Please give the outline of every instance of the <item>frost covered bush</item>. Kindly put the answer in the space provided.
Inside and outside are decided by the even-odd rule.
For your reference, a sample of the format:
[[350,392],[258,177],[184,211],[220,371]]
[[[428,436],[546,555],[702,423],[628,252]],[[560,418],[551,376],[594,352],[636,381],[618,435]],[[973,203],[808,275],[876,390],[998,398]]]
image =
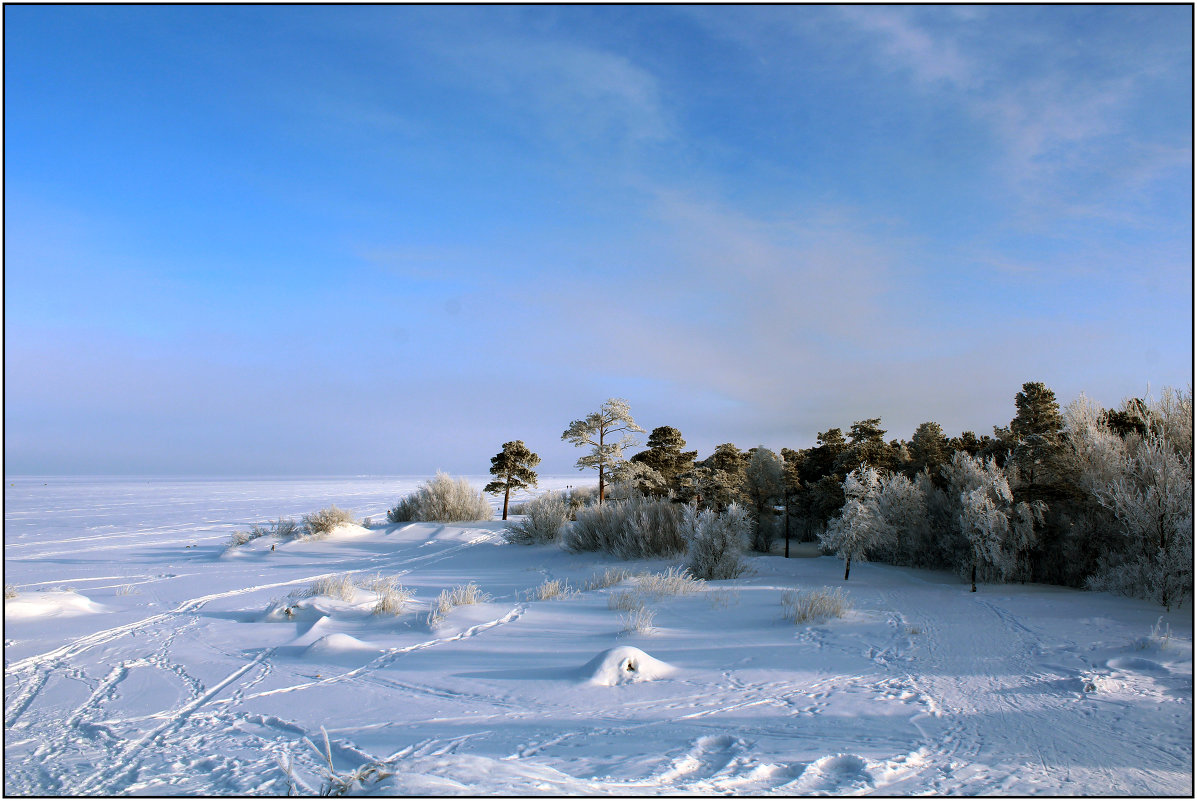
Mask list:
[[482,592],[478,586],[472,582],[465,585],[459,585],[450,590],[442,590],[437,598],[433,603],[427,619],[428,624],[431,628],[439,625],[450,610],[455,607],[483,603],[489,600],[490,596]]
[[572,487],[568,494],[568,500],[571,511],[571,518],[579,509],[596,504],[598,497],[598,490],[597,486]]
[[390,586],[386,586],[376,590],[378,594],[378,600],[372,610],[373,615],[397,615],[402,613],[414,595],[413,591],[396,584]]
[[586,580],[582,588],[587,591],[606,588],[619,584],[631,577],[632,573],[627,569],[620,567],[606,568],[603,573],[596,573]]
[[278,538],[293,538],[299,535],[299,527],[293,519],[280,517],[277,521],[268,525],[252,525],[249,531],[237,531],[231,535],[227,547],[232,548],[240,546],[259,538],[267,536],[272,536]]
[[504,535],[508,542],[518,544],[543,544],[556,542],[563,526],[570,520],[570,510],[564,495],[560,493],[547,493],[524,504],[525,519],[510,523]]
[[681,530],[681,512],[678,505],[666,500],[656,500],[638,496],[627,499],[583,508],[578,511],[573,526],[563,533],[564,546],[571,551],[605,551],[625,559],[631,559],[674,556],[685,551],[685,543]]
[[390,523],[416,521],[459,522],[489,520],[493,517],[493,511],[483,492],[473,488],[464,478],[455,480],[443,472],[438,472],[434,478],[427,481],[415,492],[403,499],[386,514]]
[[338,575],[322,577],[311,584],[307,590],[299,593],[297,597],[324,596],[349,601],[353,600],[357,591],[357,583],[351,573],[343,573]]
[[554,579],[546,581],[531,592],[531,596],[536,600],[541,601],[570,598],[578,593],[566,581],[559,579]]
[[6,583],[4,586],[4,599],[10,599],[15,598],[19,595],[15,585]]
[[683,507],[681,528],[688,547],[689,558],[688,569],[695,577],[706,580],[723,580],[736,578],[744,573],[747,567],[742,557],[742,553],[747,543],[752,525],[744,509],[733,502],[722,515],[708,509],[699,511],[694,504]]
[[349,511],[340,509],[334,505],[319,511],[302,516],[302,526],[309,537],[318,538],[326,535],[335,529],[343,525],[353,524],[353,514]]
[[795,623],[813,622],[842,617],[851,605],[840,587],[833,590],[827,587],[808,591],[789,590],[782,592],[781,601],[785,618]]
[[640,606],[621,615],[622,633],[628,634],[633,633],[647,633],[652,631],[655,611],[644,606]]
[[662,573],[640,575],[637,579],[637,591],[649,599],[658,599],[664,597],[689,594],[700,590],[704,582],[692,576],[687,570],[673,566]]

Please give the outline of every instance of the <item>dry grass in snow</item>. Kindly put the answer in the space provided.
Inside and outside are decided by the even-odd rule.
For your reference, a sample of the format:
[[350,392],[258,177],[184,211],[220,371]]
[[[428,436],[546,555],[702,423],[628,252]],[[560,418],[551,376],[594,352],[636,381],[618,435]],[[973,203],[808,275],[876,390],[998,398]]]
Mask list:
[[841,618],[852,606],[840,587],[833,590],[825,587],[809,591],[789,590],[783,592],[781,598],[784,617],[797,624],[809,622],[816,622],[833,618]]

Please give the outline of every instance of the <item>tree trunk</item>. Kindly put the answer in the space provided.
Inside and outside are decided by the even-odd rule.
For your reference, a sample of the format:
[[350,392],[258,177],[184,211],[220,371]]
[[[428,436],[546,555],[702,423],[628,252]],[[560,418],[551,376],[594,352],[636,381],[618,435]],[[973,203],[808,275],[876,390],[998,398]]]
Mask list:
[[790,522],[788,514],[788,503],[784,512],[785,516],[784,526],[785,538],[785,548],[784,557],[789,559],[790,541]]
[[845,560],[845,569],[844,580],[847,581],[849,577],[850,566],[851,562],[851,555],[849,554]]
[[599,489],[598,502],[600,505],[603,503],[605,495],[605,489],[604,466],[600,465],[599,468]]
[[509,482],[505,489],[504,498],[503,511],[502,516],[502,520],[506,521],[508,518],[508,504],[510,492],[510,484]]
[[977,567],[975,562],[973,562],[971,570],[971,588],[970,592],[977,592],[976,581]]

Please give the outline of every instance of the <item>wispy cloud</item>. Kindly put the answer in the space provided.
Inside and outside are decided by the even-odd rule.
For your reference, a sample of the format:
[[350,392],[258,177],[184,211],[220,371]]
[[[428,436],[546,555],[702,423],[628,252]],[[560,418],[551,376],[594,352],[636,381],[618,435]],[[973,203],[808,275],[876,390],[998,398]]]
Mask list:
[[840,8],[845,18],[862,30],[875,34],[881,45],[879,53],[885,60],[910,73],[916,82],[930,86],[948,85],[965,89],[975,81],[975,64],[962,53],[959,44],[952,39],[939,35],[915,23],[908,13],[901,8],[878,6],[845,6]]

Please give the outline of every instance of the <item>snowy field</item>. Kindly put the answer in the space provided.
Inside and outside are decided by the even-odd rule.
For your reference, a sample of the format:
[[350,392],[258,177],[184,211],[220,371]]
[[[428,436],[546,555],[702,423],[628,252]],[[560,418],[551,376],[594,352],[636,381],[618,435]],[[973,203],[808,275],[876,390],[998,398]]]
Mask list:
[[[672,564],[662,560],[628,563],[597,555],[504,544],[501,523],[386,525],[385,510],[418,485],[419,479],[102,480],[10,477],[5,480],[5,581],[19,592],[5,603],[5,793],[42,795],[257,794],[314,793],[329,782],[328,766],[304,738],[326,749],[340,777],[374,763],[363,791],[381,794],[837,794],[1190,795],[1193,790],[1192,610],[1034,584],[969,588],[950,574],[854,563],[849,583],[835,558],[750,557],[753,575],[647,601],[655,616],[651,632],[627,634],[611,596],[636,590],[637,579],[541,601],[531,591],[554,578],[578,588],[609,566],[658,573]],[[229,534],[281,516],[298,516],[333,504],[373,518],[373,528],[346,527],[321,542],[256,540],[226,554]],[[360,588],[345,598],[299,593],[321,578],[346,573],[397,577],[415,595],[401,615],[372,615],[377,594]],[[782,619],[783,590],[845,586],[853,607],[844,617],[810,626]],[[490,600],[453,608],[433,627],[428,612],[441,590],[475,581]],[[542,480],[542,488],[583,482],[576,474]]]

